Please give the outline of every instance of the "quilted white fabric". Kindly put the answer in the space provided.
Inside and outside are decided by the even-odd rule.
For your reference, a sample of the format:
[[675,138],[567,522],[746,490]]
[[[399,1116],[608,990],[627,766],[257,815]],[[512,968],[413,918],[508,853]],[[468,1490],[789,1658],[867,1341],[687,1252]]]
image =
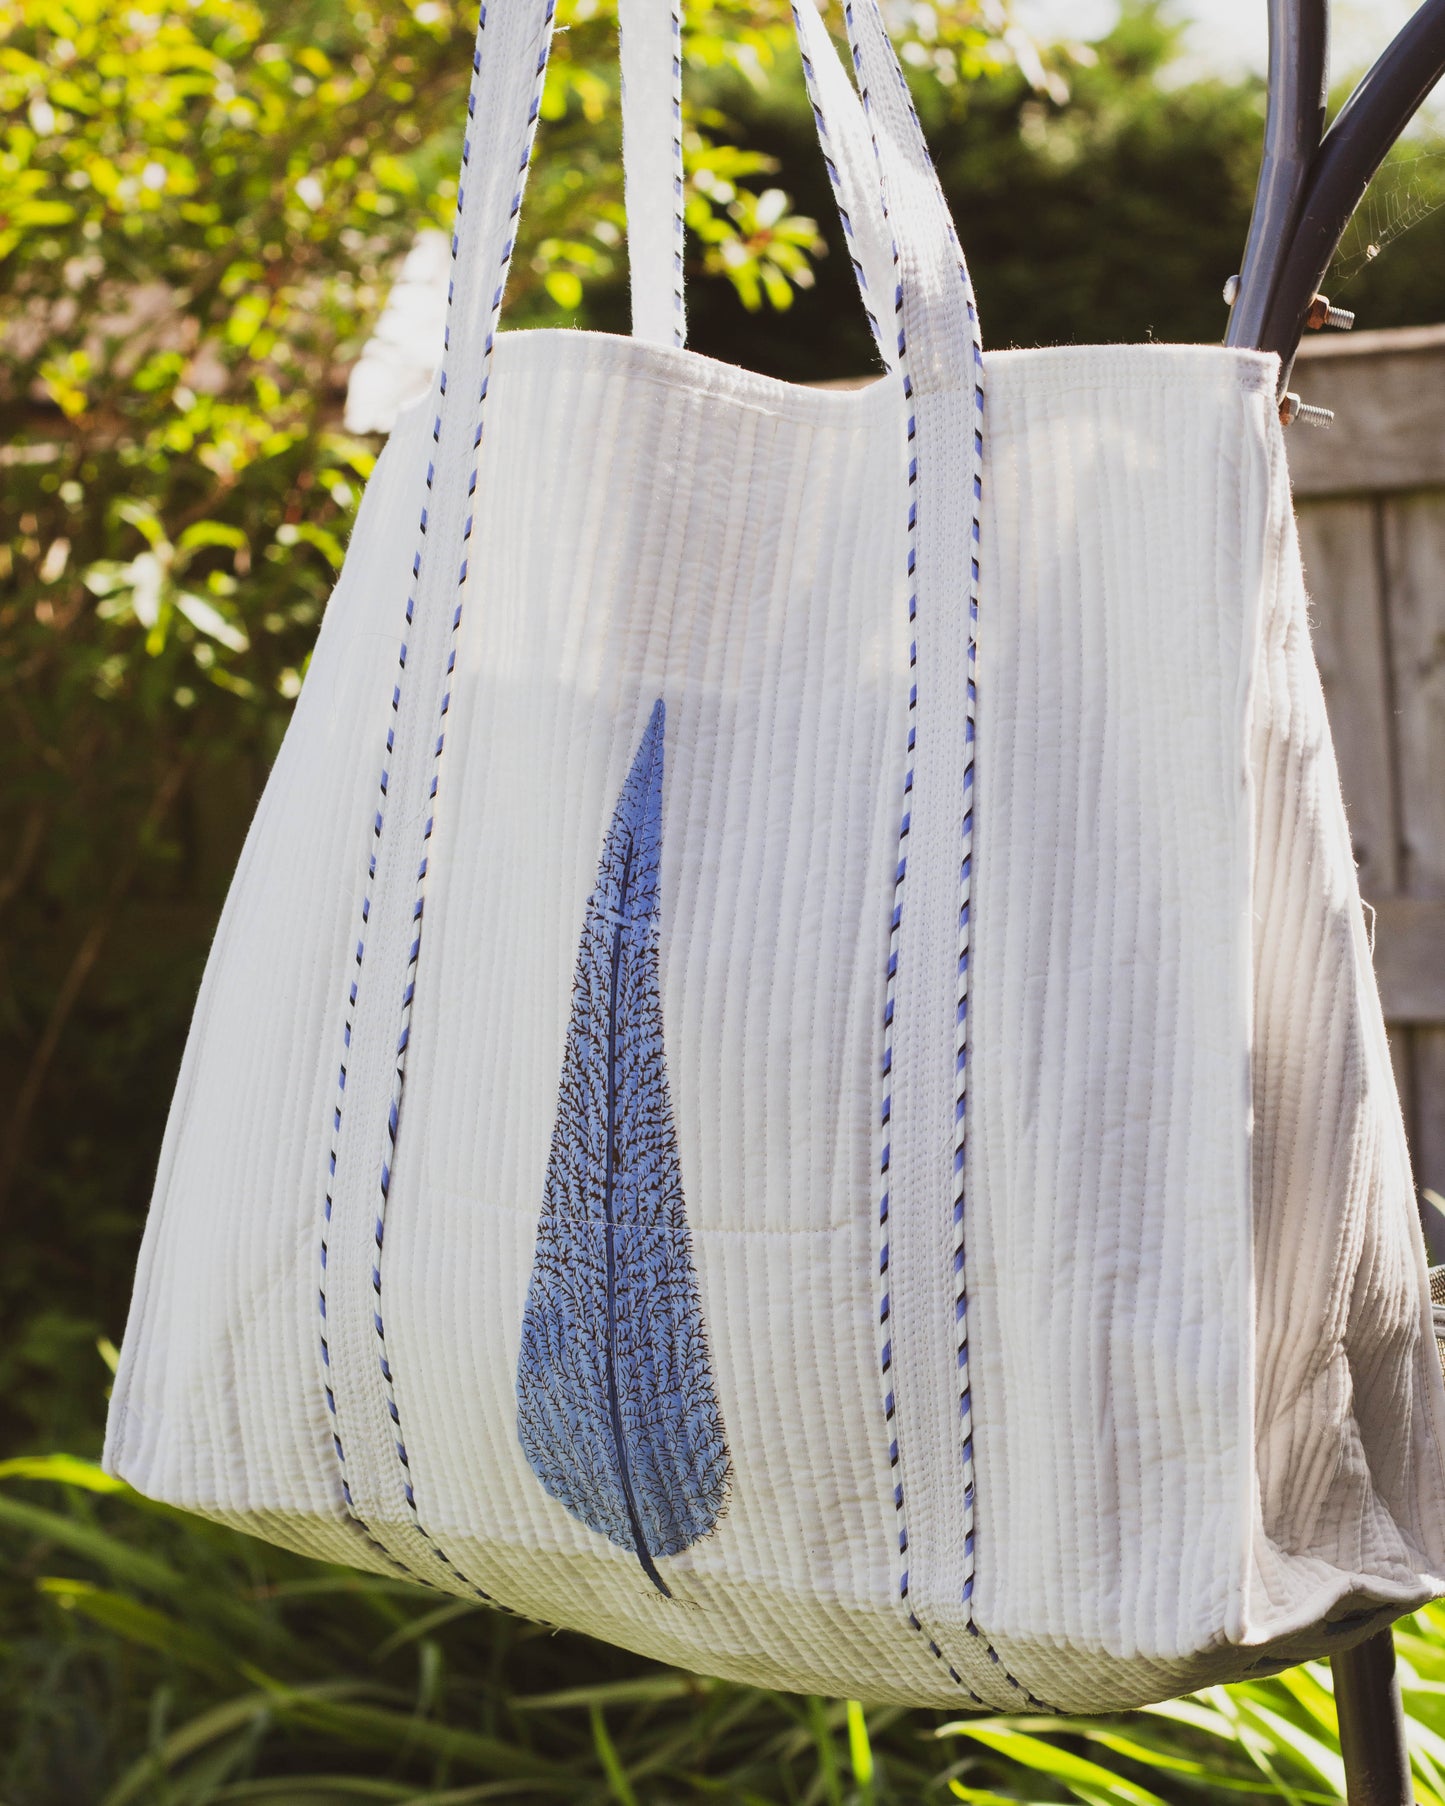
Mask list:
[[[1445,1401],[1411,1181],[1306,614],[1269,358],[1225,349],[1156,346],[1000,353],[975,366],[971,295],[874,7],[861,4],[856,48],[883,180],[854,239],[893,372],[859,392],[809,392],[659,344],[573,332],[493,333],[550,13],[528,0],[494,0],[480,38],[447,372],[397,427],[378,467],[219,928],[175,1096],[112,1406],[105,1461],[144,1492],[328,1559],[411,1576],[714,1674],[876,1700],[1102,1711],[1331,1651],[1445,1589]],[[846,198],[867,171],[812,19],[799,19]],[[518,1433],[542,1323],[562,1323],[541,1454]],[[662,1380],[639,1406],[621,1357],[690,1374],[683,1423]],[[727,1475],[691,1456],[658,1480],[640,1462],[723,1440]],[[890,233],[899,246],[897,309],[876,275]],[[598,1314],[546,1317],[569,1284]],[[612,1027],[579,1040],[608,985]]]

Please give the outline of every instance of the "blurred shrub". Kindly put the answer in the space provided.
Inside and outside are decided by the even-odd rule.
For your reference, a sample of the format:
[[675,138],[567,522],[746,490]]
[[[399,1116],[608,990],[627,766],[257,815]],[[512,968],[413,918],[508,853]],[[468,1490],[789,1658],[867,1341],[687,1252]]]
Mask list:
[[[972,82],[959,82],[928,62],[909,57],[913,86],[979,296],[985,343],[996,347],[1157,339],[1218,341],[1227,321],[1221,285],[1238,264],[1247,228],[1263,127],[1263,85],[1254,79],[1174,81],[1181,33],[1160,5],[1127,5],[1116,28],[1096,44],[1057,47],[1048,72],[1017,59]],[[778,80],[754,97],[732,83],[720,90],[719,104],[740,123],[740,143],[771,153],[781,164],[800,211],[818,218],[831,247],[815,281],[788,313],[759,319],[740,335],[725,294],[699,295],[690,317],[691,343],[721,355],[741,355],[772,374],[823,378],[873,367],[873,357],[806,113],[787,84]]]
[[118,1333],[142,1200],[197,972],[241,827],[285,721],[373,452],[334,430],[339,374],[367,328],[389,260],[440,188],[424,120],[455,109],[467,60],[451,10],[438,5],[295,14],[285,38],[261,9],[232,0],[26,0],[7,9],[0,47],[0,245],[6,305],[0,392],[5,418],[0,582],[0,691],[9,750],[0,797],[0,1030],[0,1214],[13,1255],[0,1282],[0,1308],[12,1330],[0,1354],[0,1393],[20,1419],[10,1432],[93,1442],[95,1337]]

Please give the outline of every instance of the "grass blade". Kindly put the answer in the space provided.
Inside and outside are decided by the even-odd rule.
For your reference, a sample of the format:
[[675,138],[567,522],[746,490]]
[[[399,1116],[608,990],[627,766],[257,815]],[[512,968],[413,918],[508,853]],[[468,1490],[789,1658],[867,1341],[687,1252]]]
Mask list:
[[1160,1796],[1092,1762],[1052,1745],[1044,1735],[964,1725],[961,1731],[995,1752],[1025,1767],[1050,1775],[1092,1806],[1096,1797],[1106,1802],[1106,1806],[1117,1806],[1118,1801],[1129,1802],[1131,1806],[1167,1806]]
[[601,1706],[594,1703],[589,1710],[594,1746],[614,1797],[621,1806],[640,1806],[607,1728]]
[[866,1719],[861,1702],[850,1699],[845,1706],[850,1760],[854,1779],[858,1786],[861,1806],[874,1806],[874,1759]]

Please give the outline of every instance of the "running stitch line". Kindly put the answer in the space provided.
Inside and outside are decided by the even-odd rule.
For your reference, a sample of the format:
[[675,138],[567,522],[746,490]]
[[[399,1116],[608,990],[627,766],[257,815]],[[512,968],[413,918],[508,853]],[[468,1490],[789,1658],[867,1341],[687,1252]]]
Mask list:
[[[673,206],[673,344],[678,349],[685,345],[686,327],[684,281],[685,222],[685,188],[682,131],[682,22],[681,0],[671,0],[671,31],[672,35],[670,108],[672,119],[671,147]],[[619,20],[619,49],[621,44],[622,28]],[[625,101],[625,76],[622,80]]]
[[889,361],[883,338],[882,328],[873,308],[872,299],[850,216],[839,170],[830,149],[831,139],[816,73],[805,45],[805,25],[796,0],[792,0],[791,9],[798,41],[807,94],[814,116],[815,127],[846,241],[846,246],[869,327],[886,368]]
[[[332,1444],[339,1468],[342,1495],[350,1521],[358,1528],[367,1543],[401,1573],[419,1581],[423,1578],[382,1544],[356,1509],[349,1484],[344,1447],[336,1425],[337,1409],[331,1378],[327,1293],[330,1224],[333,1210],[333,1187],[338,1155],[347,1072],[371,902],[371,888],[375,879],[388,785],[388,769],[384,765],[379,785],[380,800],[372,821],[372,846],[361,910],[361,929],[354,955],[355,970],[349,985],[337,1095],[333,1110],[323,1228],[319,1249],[320,1267],[318,1295],[324,1394],[332,1423]],[[393,688],[392,709],[394,717],[401,697],[399,682]],[[388,728],[386,744],[388,759],[394,742],[394,722]],[[406,647],[400,649],[400,669],[405,669]],[[412,604],[409,600],[407,613],[410,620]]]
[[673,162],[674,228],[673,258],[674,266],[674,346],[682,349],[686,336],[684,291],[685,199],[682,128],[682,23],[681,0],[673,0],[671,11],[672,40],[671,101],[673,120],[672,158]]
[[[376,875],[378,846],[384,816],[379,807],[373,819],[373,845],[368,864],[368,880],[361,911],[362,935],[358,939],[354,959],[356,969],[349,986],[347,1011],[343,1031],[343,1056],[339,1071],[337,1099],[333,1111],[323,1229],[320,1244],[320,1278],[318,1298],[321,1323],[320,1340],[325,1398],[332,1422],[332,1443],[340,1471],[341,1490],[350,1521],[356,1526],[368,1544],[408,1578],[421,1579],[411,1568],[382,1544],[355,1508],[349,1484],[344,1448],[336,1426],[336,1402],[330,1372],[329,1328],[327,1318],[327,1277],[330,1224],[333,1206],[332,1185],[336,1169],[349,1050],[365,947],[365,928],[370,914],[370,887]],[[387,772],[383,769],[380,795],[385,799]],[[393,712],[399,695],[399,688],[394,688]],[[387,739],[388,751],[392,743],[392,731],[389,727]]]
[[[423,852],[417,872],[412,928],[401,1000],[400,1027],[396,1048],[393,1088],[386,1128],[387,1144],[381,1167],[372,1278],[375,1300],[373,1320],[388,1412],[394,1433],[393,1447],[402,1472],[403,1493],[416,1529],[440,1561],[477,1596],[496,1603],[461,1571],[426,1529],[421,1520],[385,1335],[382,1295],[382,1261],[386,1211],[402,1103],[415,982],[422,932],[429,846],[434,827],[439,776],[468,568],[466,549],[473,532],[475,513],[468,511],[461,531],[462,551],[456,581],[456,594],[427,802],[428,813],[423,830]],[[484,346],[466,504],[472,509],[477,488],[484,413],[497,328],[527,172],[536,134],[556,3],[547,0],[533,79],[533,87]],[[459,217],[472,147],[469,133],[464,139],[457,201]],[[479,73],[486,6],[480,12],[473,74]],[[451,256],[455,266],[459,248],[459,232],[452,233]],[[445,362],[439,380],[440,395],[445,397],[447,382]],[[433,440],[440,444],[441,413],[434,421]],[[475,112],[475,91],[468,102],[469,127]],[[455,289],[454,275],[448,285],[449,313]],[[427,487],[431,488],[435,466],[428,465]],[[450,347],[450,322],[444,340],[444,356]],[[427,524],[425,508],[419,526],[424,536]]]
[[[401,675],[397,676],[391,699],[392,719],[386,735],[386,758],[379,782],[380,800],[372,822],[373,841],[361,911],[362,928],[355,952],[356,973],[350,983],[343,1037],[343,1055],[333,1116],[321,1258],[320,1312],[322,1320],[321,1346],[327,1404],[333,1419],[333,1446],[341,1472],[342,1495],[348,1511],[372,1545],[406,1573],[414,1572],[382,1545],[357,1511],[349,1485],[344,1447],[335,1429],[336,1403],[330,1376],[330,1354],[327,1327],[326,1276],[330,1224],[333,1206],[332,1185],[336,1169],[346,1078],[346,1060],[349,1056],[365,943],[389,786],[389,764],[395,745],[396,720],[401,698]],[[396,1433],[394,1446],[404,1471],[409,1468],[386,1348],[381,1310],[381,1253],[384,1236],[385,1203],[390,1184],[390,1156],[382,1162],[381,1199],[374,1228],[375,1250],[372,1277],[376,1301],[372,1323],[380,1345],[379,1363],[386,1391],[387,1409]],[[418,875],[418,894],[413,913],[413,933],[403,997],[403,1025],[397,1053],[396,1075],[388,1117],[388,1149],[394,1147],[399,1112],[415,963],[420,935],[422,881],[427,868],[424,856]],[[487,6],[480,5],[467,110],[468,118],[450,250],[453,267],[457,260],[465,195],[465,181],[471,154],[470,132],[476,109]],[[549,0],[543,25],[543,37],[518,176],[524,181],[540,109],[540,90],[546,64],[554,4]],[[496,1605],[494,1599],[461,1572],[421,1524],[409,1471],[402,1483],[415,1528],[440,1562],[476,1597]],[[412,586],[404,615],[409,630],[414,617],[429,511],[424,502],[419,522],[419,543],[412,562]],[[501,296],[500,285],[493,299],[490,327],[485,345],[485,362],[479,404],[485,399],[489,366]],[[448,314],[444,339],[444,354],[450,350],[450,319],[455,291],[454,272],[448,287]],[[458,604],[453,621],[447,676],[454,669],[456,630],[461,610]],[[501,268],[503,284],[514,241],[510,235],[503,252]],[[443,406],[447,390],[447,374],[444,360],[437,387]],[[427,494],[432,492],[436,466],[429,461],[426,480]],[[399,674],[406,673],[407,645],[403,641],[399,654]],[[440,410],[434,419],[433,441],[439,444],[442,418]],[[515,220],[520,204],[520,186],[512,204],[511,221]],[[470,537],[473,516],[468,515],[463,535],[464,540]],[[477,476],[475,465],[470,479],[469,498],[475,491]],[[480,418],[473,445],[475,453],[481,442]],[[465,581],[466,562],[463,558],[457,586]],[[449,689],[444,695],[442,711],[444,717],[450,700]],[[436,797],[436,776],[433,772],[430,797]],[[433,759],[440,754],[443,738],[439,735]],[[424,834],[429,838],[433,822],[429,816]]]
[[[321,1275],[319,1301],[322,1324],[321,1344],[326,1402],[333,1421],[332,1443],[341,1471],[342,1494],[348,1513],[361,1529],[368,1542],[414,1578],[423,1579],[383,1546],[356,1508],[349,1484],[344,1447],[335,1425],[337,1410],[330,1374],[326,1284],[333,1199],[332,1188],[336,1169],[349,1055],[374,884],[388,799],[390,766],[407,659],[407,642],[402,640],[391,700],[392,719],[386,734],[386,755],[379,781],[379,798],[372,824],[373,840],[361,910],[361,931],[354,956],[356,969],[349,987],[337,1097],[333,1115],[323,1233],[320,1249]],[[477,83],[481,64],[481,42],[486,20],[486,6],[480,5],[468,102],[468,121],[475,115]],[[407,600],[405,618],[408,632],[413,621],[423,555],[419,543],[412,563],[412,588]],[[464,183],[459,181],[451,251],[455,263],[465,192]],[[373,1269],[373,1286],[379,1291],[379,1254],[383,1223],[378,1215],[376,1230],[377,1259]],[[393,1420],[399,1423],[383,1349],[382,1369],[388,1388],[388,1407]],[[450,307],[455,283],[449,282],[444,348],[450,348]],[[427,531],[428,509],[423,505],[418,528],[423,540]],[[428,1536],[427,1545],[450,1569],[453,1565]],[[465,138],[462,156],[464,171],[470,155],[470,137]],[[444,365],[439,380],[440,395],[445,398],[447,381]],[[429,461],[426,484],[430,495],[435,467]],[[441,417],[438,413],[433,430],[434,441],[439,438]],[[380,1311],[374,1313],[375,1327],[380,1334]],[[472,1586],[479,1597],[490,1600],[490,1596]]]
[[[963,1601],[968,1633],[981,1641],[1008,1685],[1038,1710],[1054,1710],[1012,1676],[973,1618],[975,1555],[975,1482],[968,1352],[964,1205],[969,927],[976,692],[975,675],[979,564],[983,395],[983,357],[975,298],[961,249],[950,222],[950,237],[965,290],[973,367],[975,472],[972,497],[966,695],[964,798],[959,896],[955,1072],[953,1251],[961,1455],[964,1485],[965,1528]],[[908,1620],[949,1674],[978,1704],[986,1704],[964,1681],[908,1603],[909,1582],[906,1507],[899,1471],[895,1396],[890,1376],[892,1363],[889,1233],[888,1228],[892,1059],[896,977],[916,750],[917,640],[911,641],[908,748],[886,978],[884,1025],[880,1228],[883,1242],[880,1251],[882,1362],[901,1567],[900,1596],[908,1611]],[[904,326],[899,247],[893,236],[898,367],[910,411],[906,430],[909,445],[907,543],[910,629],[916,620],[917,482],[916,421]],[[891,227],[882,164],[851,0],[845,0],[844,10],[855,73],[879,171],[879,190],[884,219]],[[922,137],[922,129],[903,71],[894,60],[894,71],[906,104]],[[869,0],[885,39],[886,32],[876,0]]]

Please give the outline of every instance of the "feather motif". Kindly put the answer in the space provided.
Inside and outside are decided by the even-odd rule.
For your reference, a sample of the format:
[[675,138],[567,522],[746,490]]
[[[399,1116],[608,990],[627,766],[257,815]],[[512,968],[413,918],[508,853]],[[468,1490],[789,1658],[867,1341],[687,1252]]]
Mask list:
[[730,1464],[711,1369],[686,1215],[664,1057],[658,951],[664,705],[657,700],[613,814],[584,921],[539,1229],[522,1330],[517,1380],[519,1441],[542,1487],[591,1529],[633,1553],[658,1591],[671,1597],[655,1563],[688,1547],[713,1529],[725,1501]]

